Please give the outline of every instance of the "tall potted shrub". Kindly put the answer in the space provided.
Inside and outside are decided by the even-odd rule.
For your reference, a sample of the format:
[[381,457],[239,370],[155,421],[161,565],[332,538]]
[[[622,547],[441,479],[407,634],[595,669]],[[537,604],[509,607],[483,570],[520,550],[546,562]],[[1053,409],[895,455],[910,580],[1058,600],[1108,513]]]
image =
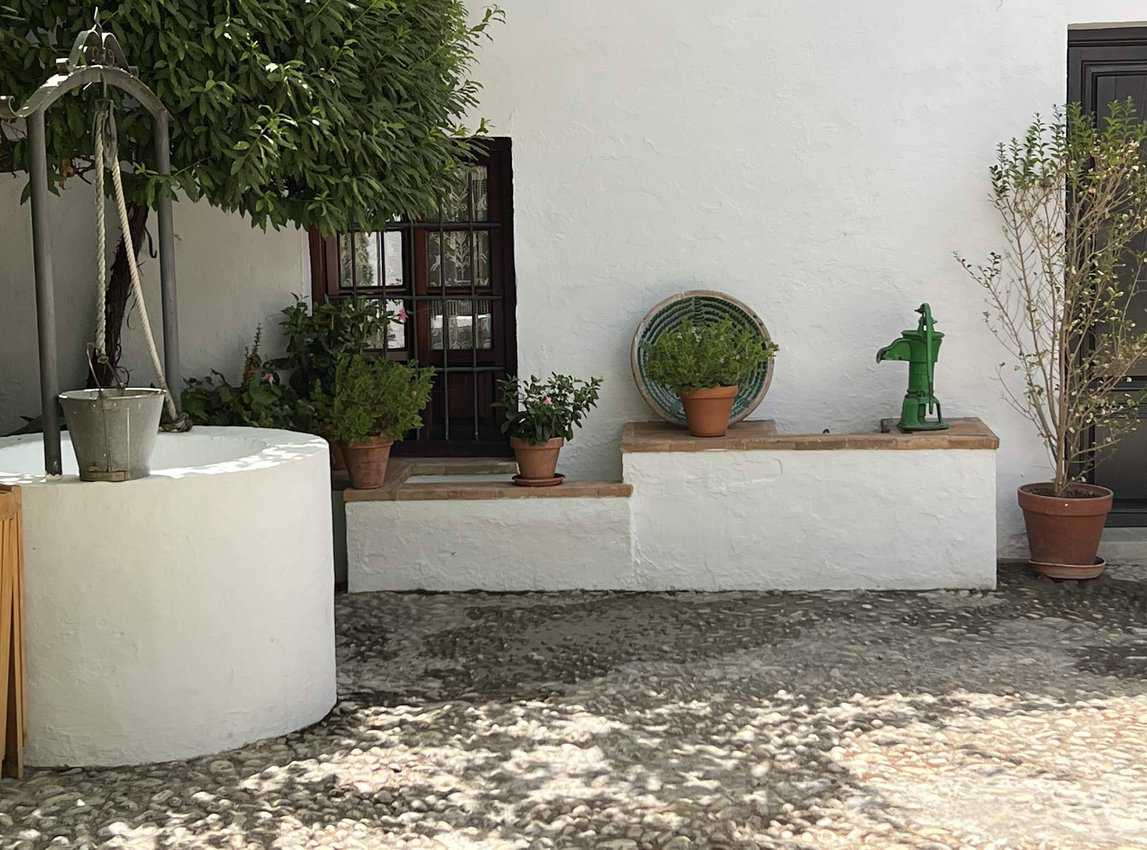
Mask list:
[[341,443],[352,486],[356,489],[374,489],[382,486],[385,479],[391,445],[422,424],[421,413],[426,407],[433,385],[434,370],[360,354],[343,356],[337,365],[333,393],[328,398],[319,388],[314,392],[316,415],[329,421],[329,430]]
[[395,315],[389,311],[384,301],[369,298],[345,297],[311,306],[295,295],[295,303],[283,309],[280,323],[285,339],[286,354],[269,362],[270,368],[287,372],[287,382],[300,402],[296,407],[295,426],[303,430],[320,434],[329,442],[332,469],[340,470],[346,467],[342,444],[330,431],[330,422],[314,416],[316,408],[313,402],[333,393],[337,367],[341,360],[351,355],[362,354],[379,345],[390,321],[405,321],[405,311]]
[[1044,573],[1059,578],[1092,578],[1103,570],[1097,555],[1100,536],[1112,504],[1112,491],[1084,480],[1098,453],[1111,448],[1136,425],[1136,411],[1143,394],[1121,389],[1133,365],[1147,354],[1147,336],[1136,325],[1127,308],[1140,292],[1145,255],[1134,244],[1147,227],[1147,167],[1144,162],[1147,129],[1130,103],[1115,102],[1100,126],[1076,103],[1045,121],[1037,116],[1023,137],[1001,145],[991,171],[992,201],[1001,218],[1006,247],[981,266],[959,261],[986,292],[990,309],[985,315],[991,330],[1011,354],[1018,381],[1003,380],[1008,402],[1034,424],[1046,447],[1053,476],[1051,481],[1021,485],[1018,495],[1025,517],[1032,564]]
[[601,378],[580,379],[555,373],[546,381],[535,376],[523,381],[511,376],[501,381],[502,401],[506,416],[501,430],[510,436],[519,471],[513,482],[521,486],[547,486],[561,484],[563,479],[555,473],[560,450],[567,440],[572,440],[574,431],[598,401],[602,382]]
[[660,336],[649,345],[646,362],[649,378],[665,386],[681,398],[690,434],[701,437],[717,437],[726,434],[739,384],[776,353],[777,346],[747,326],[734,323],[730,318],[724,320],[695,323],[688,319]]

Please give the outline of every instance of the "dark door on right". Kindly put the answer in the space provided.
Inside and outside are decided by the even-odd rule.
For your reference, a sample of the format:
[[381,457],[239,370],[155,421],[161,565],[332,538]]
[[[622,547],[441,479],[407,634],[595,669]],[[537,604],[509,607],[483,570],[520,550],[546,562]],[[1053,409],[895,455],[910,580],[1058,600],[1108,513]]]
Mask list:
[[[1142,117],[1147,121],[1147,28],[1120,28],[1116,29],[1072,30],[1069,34],[1068,67],[1068,96],[1070,101],[1080,101],[1085,109],[1101,121],[1113,101],[1131,99]],[[1113,489],[1116,500],[1108,525],[1147,526],[1147,404],[1139,409],[1141,424],[1137,430],[1125,436],[1114,450],[1102,454],[1089,477],[1096,483]],[[1132,382],[1125,387],[1130,390],[1147,390],[1147,363],[1141,363],[1131,376]],[[1138,327],[1147,328],[1147,297],[1139,296],[1131,305]],[[1143,235],[1137,248],[1147,248],[1147,235]],[[1089,439],[1103,441],[1103,433],[1092,433]]]

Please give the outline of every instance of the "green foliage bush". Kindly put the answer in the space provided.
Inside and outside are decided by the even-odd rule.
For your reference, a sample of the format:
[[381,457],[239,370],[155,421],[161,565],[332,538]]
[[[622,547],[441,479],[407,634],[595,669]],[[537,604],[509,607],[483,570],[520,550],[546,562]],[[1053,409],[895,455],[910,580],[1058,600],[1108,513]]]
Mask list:
[[349,357],[365,354],[385,334],[387,322],[398,320],[388,314],[380,302],[368,299],[341,299],[312,307],[296,297],[295,303],[283,310],[280,324],[286,337],[285,355],[264,361],[258,353],[261,335],[258,331],[253,345],[246,353],[241,381],[233,386],[218,370],[201,379],[189,379],[182,395],[183,408],[194,424],[286,428],[333,437],[331,399],[335,393],[338,365]]
[[301,401],[292,388],[282,383],[278,374],[266,366],[259,353],[261,329],[256,332],[252,345],[245,353],[242,377],[237,385],[230,384],[225,376],[217,371],[201,379],[190,378],[181,396],[183,410],[194,424],[274,428],[297,428]]
[[410,431],[422,426],[421,413],[427,405],[432,388],[435,370],[359,354],[342,357],[337,366],[333,395],[327,397],[317,389],[316,393],[318,406],[329,413],[331,436],[345,443],[361,442],[377,435],[390,440],[400,440]]
[[500,382],[505,418],[502,427],[502,432],[533,444],[543,443],[558,436],[571,441],[575,428],[580,427],[585,416],[598,402],[602,380],[596,377],[585,380],[555,373],[546,381],[535,376],[523,381],[511,376]]
[[[128,59],[171,111],[172,183],[189,197],[248,216],[254,224],[316,226],[329,233],[370,226],[396,215],[420,216],[433,210],[470,148],[459,122],[476,107],[479,87],[468,75],[478,41],[502,12],[493,6],[472,26],[465,0],[327,0],[310,4],[296,0],[100,0],[100,21],[118,37]],[[0,91],[21,103],[52,73],[55,61],[92,22],[93,4],[87,0],[4,0],[0,5]],[[95,85],[82,94],[69,94],[47,113],[49,180],[54,185],[92,168],[91,107],[101,90]],[[124,174],[130,202],[151,205],[161,187],[152,166],[150,118],[140,109],[119,110],[120,157],[132,167]],[[0,134],[0,171],[26,171],[28,159],[25,141]]]
[[269,362],[272,368],[287,372],[290,385],[301,396],[307,396],[317,380],[326,394],[333,392],[336,369],[340,360],[348,355],[365,352],[383,338],[389,321],[393,320],[386,312],[382,302],[372,299],[344,298],[312,306],[297,297],[295,303],[282,311],[283,317],[280,324],[285,336],[286,354]]
[[725,319],[714,322],[695,323],[687,319],[646,347],[646,366],[648,377],[679,394],[684,391],[739,384],[775,355],[778,346],[760,336],[753,328]]

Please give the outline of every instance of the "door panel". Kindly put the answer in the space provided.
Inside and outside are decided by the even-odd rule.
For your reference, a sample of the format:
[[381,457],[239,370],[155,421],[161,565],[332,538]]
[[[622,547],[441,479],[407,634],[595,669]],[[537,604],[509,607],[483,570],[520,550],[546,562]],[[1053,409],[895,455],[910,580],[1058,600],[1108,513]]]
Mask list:
[[[1141,116],[1147,119],[1147,28],[1122,28],[1118,29],[1071,31],[1069,37],[1068,66],[1068,100],[1081,102],[1085,110],[1101,119],[1106,116],[1112,101],[1130,98]],[[1110,521],[1111,525],[1147,525],[1147,422],[1140,429],[1124,438],[1114,450],[1104,452],[1097,460],[1089,477],[1096,483],[1114,489],[1116,504]],[[1134,298],[1129,311],[1139,326],[1147,329],[1147,293]],[[1141,363],[1135,368],[1129,388],[1147,387],[1147,363]],[[1135,247],[1141,250],[1147,247],[1147,233],[1137,240]],[[1098,431],[1090,436],[1094,443],[1103,441],[1104,434]],[[1140,409],[1140,419],[1147,419],[1147,409]]]

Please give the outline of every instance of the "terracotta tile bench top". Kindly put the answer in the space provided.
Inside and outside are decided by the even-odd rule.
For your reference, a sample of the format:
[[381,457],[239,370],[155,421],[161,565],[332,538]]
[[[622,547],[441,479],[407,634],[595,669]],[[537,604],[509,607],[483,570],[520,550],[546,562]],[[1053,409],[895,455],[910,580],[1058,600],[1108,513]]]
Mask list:
[[[402,501],[564,498],[605,498],[628,497],[632,492],[632,485],[616,482],[567,480],[560,486],[538,488],[518,487],[508,479],[517,471],[514,461],[506,459],[470,458],[423,459],[418,458],[393,458],[388,466],[386,482],[382,488],[371,490],[357,490],[347,487],[344,491],[344,501]],[[456,482],[408,482],[414,476],[455,476],[505,474],[506,481]]]
[[950,429],[943,431],[903,433],[896,429],[896,419],[881,420],[881,431],[864,433],[796,434],[778,432],[773,420],[746,421],[731,426],[725,438],[695,438],[683,427],[664,422],[629,422],[624,428],[621,447],[623,452],[685,452],[759,450],[870,450],[998,449],[1000,439],[978,418],[950,419]]

